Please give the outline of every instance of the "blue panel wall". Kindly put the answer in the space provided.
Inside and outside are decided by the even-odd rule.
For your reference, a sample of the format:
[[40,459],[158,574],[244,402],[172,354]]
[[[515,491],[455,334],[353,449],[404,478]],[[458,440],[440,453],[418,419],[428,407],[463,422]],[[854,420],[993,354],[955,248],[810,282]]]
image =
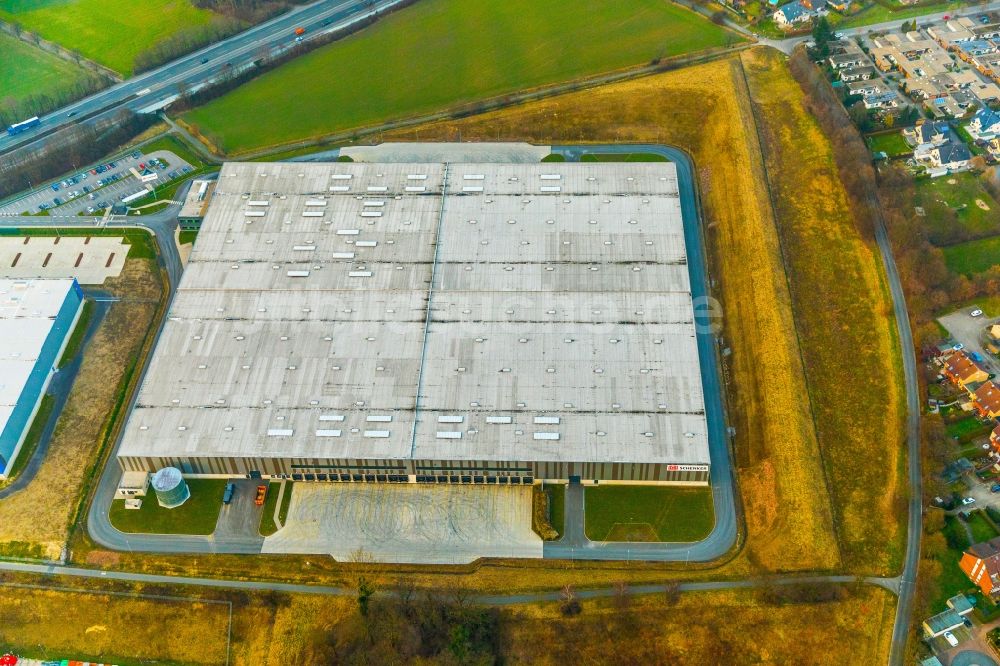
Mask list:
[[9,420],[0,436],[0,474],[4,473],[23,432],[30,424],[31,416],[53,370],[60,350],[70,333],[75,319],[83,301],[83,292],[76,280],[68,292],[40,352],[39,357],[17,402]]

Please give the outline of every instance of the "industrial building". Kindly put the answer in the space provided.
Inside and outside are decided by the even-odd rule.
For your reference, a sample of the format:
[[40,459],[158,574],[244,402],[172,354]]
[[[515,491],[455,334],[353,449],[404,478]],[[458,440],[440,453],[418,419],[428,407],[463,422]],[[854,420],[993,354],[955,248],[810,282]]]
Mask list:
[[224,166],[117,454],[123,471],[152,471],[172,465],[187,475],[270,477],[314,481],[521,484],[542,480],[706,484],[710,462],[702,378],[676,166],[669,163],[426,164],[356,163],[231,163]]
[[0,352],[0,480],[7,477],[20,450],[52,376],[82,309],[84,296],[76,279],[0,279],[0,338],[3,342]]

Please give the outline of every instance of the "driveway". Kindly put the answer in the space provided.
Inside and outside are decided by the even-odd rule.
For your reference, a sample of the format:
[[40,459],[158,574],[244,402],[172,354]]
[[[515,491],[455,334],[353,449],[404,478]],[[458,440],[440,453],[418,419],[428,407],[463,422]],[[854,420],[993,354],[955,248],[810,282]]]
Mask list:
[[466,564],[482,557],[541,558],[543,552],[541,539],[532,530],[532,491],[529,487],[394,484],[345,484],[297,483],[283,528],[264,541],[263,553],[330,554],[339,561],[353,561],[361,551],[378,561],[435,564]]
[[964,345],[965,349],[970,352],[977,352],[982,356],[984,365],[988,372],[995,374],[1000,374],[1000,362],[985,351],[980,338],[987,326],[1000,322],[1000,318],[971,317],[969,313],[972,309],[971,305],[970,307],[942,316],[938,320],[941,325],[946,328],[953,338]]
[[259,535],[259,528],[263,507],[255,505],[256,487],[267,481],[241,479],[232,481],[236,487],[233,499],[231,503],[222,507],[214,534],[214,538],[231,543],[249,543],[258,544],[262,543],[262,539]]

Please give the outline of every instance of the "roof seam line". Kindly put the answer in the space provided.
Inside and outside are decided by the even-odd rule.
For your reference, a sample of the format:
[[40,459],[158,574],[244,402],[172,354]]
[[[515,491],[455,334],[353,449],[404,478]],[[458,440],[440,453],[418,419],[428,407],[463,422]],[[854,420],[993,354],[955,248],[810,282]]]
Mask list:
[[415,452],[417,431],[420,418],[420,405],[427,351],[430,325],[433,317],[433,298],[437,267],[439,263],[440,247],[442,243],[442,230],[448,191],[448,180],[450,163],[444,162],[443,168],[441,194],[439,214],[435,234],[435,245],[428,288],[423,334],[414,403],[414,411],[411,435],[410,459],[415,458]]

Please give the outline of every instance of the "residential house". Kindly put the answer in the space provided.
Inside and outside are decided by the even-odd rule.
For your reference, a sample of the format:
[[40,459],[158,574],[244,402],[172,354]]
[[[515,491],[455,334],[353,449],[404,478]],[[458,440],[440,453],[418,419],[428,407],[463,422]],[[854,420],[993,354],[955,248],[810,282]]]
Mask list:
[[976,35],[972,32],[976,26],[975,22],[966,17],[961,17],[941,24],[937,24],[927,29],[927,33],[934,39],[944,48],[950,50],[956,50],[961,43],[976,39]]
[[987,381],[976,389],[973,395],[973,408],[980,417],[994,419],[1000,416],[1000,387],[998,387],[991,381]]
[[876,109],[891,109],[896,108],[899,104],[898,96],[895,92],[890,90],[874,94],[866,95],[863,100],[865,108],[869,110]]
[[878,94],[883,92],[884,90],[879,80],[862,80],[849,83],[846,87],[849,96],[861,96]]
[[1000,134],[1000,114],[988,108],[982,108],[973,116],[972,120],[966,127],[972,137],[977,140],[982,139],[987,140],[991,139]]
[[989,378],[988,373],[971,359],[964,351],[957,351],[946,358],[942,366],[942,374],[958,387],[964,389],[968,384],[986,382]]
[[[984,595],[991,597],[1000,591],[1000,537],[996,537],[988,541],[971,545],[963,554],[959,566],[972,582],[980,588]],[[956,616],[959,614],[953,610]]]
[[959,44],[957,50],[962,59],[971,62],[973,58],[997,52],[997,47],[989,41],[984,39],[977,39],[975,40],[965,41]]
[[836,11],[843,13],[849,10],[852,4],[851,0],[828,0],[827,7]]
[[1000,161],[1000,138],[995,137],[989,141],[987,145],[987,151],[990,157],[995,161]]
[[948,123],[944,121],[919,121],[914,127],[906,128],[902,131],[903,137],[910,145],[915,147],[928,144],[936,146],[940,145],[949,140],[951,132]]
[[808,22],[814,17],[826,13],[826,0],[797,0],[787,4],[778,9],[772,16],[777,26],[787,29],[799,24]]
[[949,140],[939,145],[927,144],[920,146],[914,150],[914,159],[927,167],[928,174],[933,177],[969,169],[972,156],[968,147],[957,138],[953,133],[949,131]]
[[989,441],[991,446],[996,452],[1000,453],[1000,425],[997,425],[991,433]]
[[832,68],[837,70],[860,67],[865,65],[869,62],[863,52],[858,51],[854,52],[831,55],[828,60]]
[[934,638],[940,636],[946,632],[957,628],[963,626],[964,622],[963,616],[950,608],[929,618],[922,623],[922,627],[927,638]]
[[868,65],[860,67],[852,67],[845,69],[839,71],[839,79],[845,83],[870,79],[875,76],[876,72],[874,67]]

